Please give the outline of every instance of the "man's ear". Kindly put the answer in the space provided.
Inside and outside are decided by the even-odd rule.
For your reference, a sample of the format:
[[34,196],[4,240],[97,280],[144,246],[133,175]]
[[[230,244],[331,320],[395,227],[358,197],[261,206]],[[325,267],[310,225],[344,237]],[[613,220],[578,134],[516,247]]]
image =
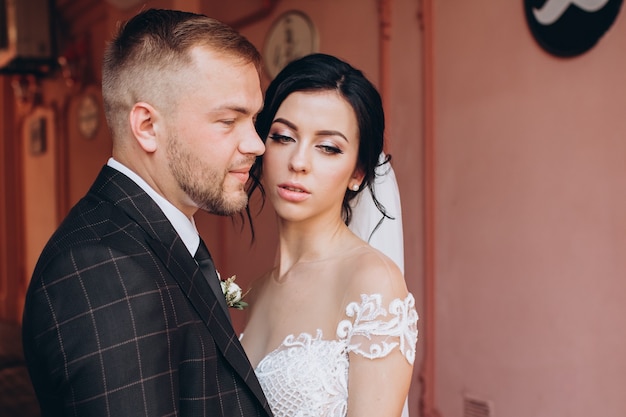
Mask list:
[[158,120],[158,111],[146,102],[137,102],[130,111],[130,125],[132,133],[140,147],[147,153],[152,153],[156,151],[158,146],[156,124]]

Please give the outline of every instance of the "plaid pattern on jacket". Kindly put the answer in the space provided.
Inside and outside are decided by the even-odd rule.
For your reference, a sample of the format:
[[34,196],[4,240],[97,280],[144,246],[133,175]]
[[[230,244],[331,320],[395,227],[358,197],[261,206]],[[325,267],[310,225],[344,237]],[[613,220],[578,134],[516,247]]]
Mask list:
[[44,416],[151,416],[271,416],[271,412],[250,364],[227,317],[194,260],[165,216],[153,200],[129,178],[112,168],[105,166],[88,193],[71,211],[45,247],[34,272],[27,295],[23,321],[23,343],[30,374]]

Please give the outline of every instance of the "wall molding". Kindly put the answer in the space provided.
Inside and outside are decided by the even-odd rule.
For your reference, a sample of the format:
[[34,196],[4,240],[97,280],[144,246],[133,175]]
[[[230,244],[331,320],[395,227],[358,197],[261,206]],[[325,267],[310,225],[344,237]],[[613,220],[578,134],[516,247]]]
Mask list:
[[435,320],[436,308],[435,304],[436,294],[435,288],[436,280],[436,163],[435,128],[436,115],[435,108],[435,68],[434,9],[433,0],[421,0],[421,10],[420,14],[423,33],[423,63],[424,125],[423,129],[424,145],[423,168],[424,193],[423,197],[424,205],[424,216],[423,220],[424,232],[424,310],[421,317],[423,323],[421,340],[424,345],[424,355],[419,377],[421,382],[422,390],[420,401],[420,416],[425,417],[440,417],[441,415],[436,406],[436,389],[435,370],[436,364],[435,349],[436,343]]

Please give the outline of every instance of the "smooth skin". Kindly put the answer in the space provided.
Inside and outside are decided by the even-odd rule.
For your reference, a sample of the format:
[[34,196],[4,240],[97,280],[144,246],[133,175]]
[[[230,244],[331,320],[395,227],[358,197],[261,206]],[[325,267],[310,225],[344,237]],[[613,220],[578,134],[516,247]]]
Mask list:
[[[381,293],[385,307],[393,299],[406,297],[408,293],[403,276],[395,263],[352,233],[341,219],[341,205],[346,190],[362,181],[363,175],[357,166],[359,135],[355,113],[349,104],[335,91],[294,92],[284,100],[276,114],[267,139],[264,160],[263,184],[278,217],[279,247],[274,268],[254,284],[250,297],[249,321],[241,341],[254,367],[267,355],[278,347],[287,335],[305,332],[315,336],[317,329],[322,329],[324,339],[334,339],[338,322],[346,318],[345,307],[350,302],[359,301],[361,294]],[[410,383],[412,367],[397,349],[385,358],[372,360],[350,353],[348,416],[400,416]]]

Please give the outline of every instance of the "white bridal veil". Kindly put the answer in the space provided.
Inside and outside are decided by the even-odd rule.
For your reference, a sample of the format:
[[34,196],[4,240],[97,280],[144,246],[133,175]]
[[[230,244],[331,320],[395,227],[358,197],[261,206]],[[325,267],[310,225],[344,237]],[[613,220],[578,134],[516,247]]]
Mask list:
[[[369,190],[363,190],[359,195],[353,205],[352,219],[349,227],[356,234],[375,248],[381,251],[395,262],[404,275],[403,229],[400,198],[399,191],[395,175],[390,163],[377,167],[376,171],[377,175],[373,186],[376,197],[391,218],[385,218],[375,205]],[[407,401],[405,401],[402,417],[409,417]],[[383,162],[386,154],[380,153],[379,164]]]
[[[404,274],[403,232],[400,196],[395,175],[390,163],[377,167],[376,171],[377,175],[373,186],[377,199],[384,207],[387,213],[391,218],[384,218],[381,212],[376,208],[369,190],[363,190],[357,198],[353,206],[353,216],[349,227],[356,234],[395,261]],[[384,161],[385,155],[381,154],[379,158],[379,164]],[[381,221],[380,226],[376,227]]]

